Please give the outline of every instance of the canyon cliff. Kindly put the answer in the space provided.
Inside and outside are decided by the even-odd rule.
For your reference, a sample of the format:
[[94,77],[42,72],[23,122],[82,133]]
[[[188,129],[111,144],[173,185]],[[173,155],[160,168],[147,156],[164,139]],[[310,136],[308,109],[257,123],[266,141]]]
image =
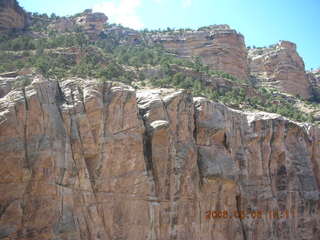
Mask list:
[[297,52],[296,48],[296,44],[288,41],[280,41],[279,43],[266,48],[250,49],[249,53],[250,73],[260,81],[261,85],[266,86],[273,87],[281,91],[295,96],[298,95],[305,99],[309,99],[311,96],[311,84],[305,71],[305,67],[304,62]]
[[308,99],[312,96],[312,85],[305,70],[304,60],[298,55],[296,44],[288,41],[282,41],[269,47],[249,49],[249,52],[245,45],[245,40],[243,35],[232,29],[227,25],[214,25],[201,28],[196,31],[190,30],[181,31],[177,30],[152,35],[152,41],[158,43],[162,44],[164,48],[182,58],[191,59],[197,58],[211,69],[228,73],[242,80],[246,80],[253,77],[261,86],[272,87],[282,92]]
[[107,24],[108,17],[102,13],[95,13],[89,9],[69,17],[41,14],[29,14],[32,22],[15,0],[1,0],[0,5],[0,58],[0,239],[7,240],[249,240],[320,240],[320,91],[320,70],[306,72],[304,63],[293,42],[283,41],[269,47],[251,49],[246,47],[244,36],[226,25],[213,25],[195,30],[148,30],[138,31],[114,24]]
[[19,30],[23,29],[28,25],[29,21],[27,13],[21,8],[16,0],[2,0],[0,3],[0,32],[15,29]]
[[194,58],[198,57],[204,64],[208,65],[211,69],[225,72],[231,74],[240,79],[248,79],[247,49],[246,49],[243,35],[230,28],[228,25],[212,25],[212,26],[200,28],[196,31],[182,31],[184,32],[177,31],[166,33],[160,33],[152,36],[153,41],[161,43],[165,48],[183,58]]
[[[98,83],[94,80],[72,79],[60,83],[35,78],[29,87],[2,91],[0,102],[0,238],[33,240],[55,239],[72,240],[84,239],[163,240],[171,239],[182,240],[237,239],[241,240],[272,239],[320,239],[320,168],[320,129],[310,124],[293,122],[275,114],[260,112],[241,112],[201,97],[194,98],[187,91],[168,89],[142,89],[137,91],[125,85],[110,82]],[[218,216],[209,211],[226,211],[227,217]],[[3,88],[11,79],[1,79]],[[241,217],[233,216],[234,212],[241,213]]]

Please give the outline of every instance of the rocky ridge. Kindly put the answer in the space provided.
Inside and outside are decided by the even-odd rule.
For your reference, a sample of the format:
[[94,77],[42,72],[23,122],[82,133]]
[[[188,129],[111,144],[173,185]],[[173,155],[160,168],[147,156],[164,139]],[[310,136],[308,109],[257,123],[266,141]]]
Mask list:
[[[312,81],[306,72],[303,60],[297,52],[295,44],[288,41],[281,41],[277,44],[269,48],[249,49],[249,54],[245,44],[245,40],[243,35],[232,29],[227,25],[214,25],[201,28],[197,30],[188,30],[152,31],[146,33],[114,25],[106,25],[108,17],[101,13],[95,13],[89,9],[81,13],[71,17],[60,17],[52,21],[48,24],[48,29],[63,34],[74,30],[80,26],[89,37],[91,41],[117,36],[120,44],[138,45],[142,43],[147,43],[151,45],[160,43],[165,49],[179,57],[195,61],[199,60],[213,70],[224,72],[232,75],[241,80],[255,79],[262,86],[275,88],[280,91],[294,96],[298,95],[305,99],[312,98],[313,86]],[[21,17],[14,17],[15,21],[11,19],[15,14],[11,14],[9,19],[8,14],[4,14],[2,20],[4,25],[8,18],[15,26],[8,25],[7,28],[14,28],[19,24],[25,28],[27,20],[23,21]],[[12,6],[12,4],[16,4],[13,9],[19,9],[23,12],[16,2],[7,0],[7,6]]]
[[244,37],[239,33],[232,29],[227,25],[213,25],[208,27],[202,28],[196,31],[177,31],[165,33],[161,33],[152,35],[152,41],[161,43],[165,48],[183,58],[199,57],[201,61],[212,69],[225,72],[231,74],[240,79],[248,79],[247,50],[245,46]]
[[298,54],[294,43],[287,41],[280,41],[279,43],[268,48],[249,49],[250,73],[260,81],[261,85],[275,88],[281,91],[295,96],[298,95],[308,100],[311,96],[311,84],[308,79],[303,60]]
[[190,30],[180,30],[151,34],[152,41],[163,45],[169,51],[175,54],[179,57],[190,59],[198,58],[211,69],[228,73],[239,79],[246,80],[253,77],[261,86],[274,88],[280,91],[294,96],[298,95],[306,100],[312,98],[312,84],[305,70],[305,66],[303,60],[299,55],[295,44],[288,41],[282,41],[268,48],[246,49],[244,36],[232,29],[227,25],[213,25],[201,28],[196,31]]
[[177,30],[166,32],[153,33],[145,35],[137,31],[131,29],[114,26],[106,28],[103,32],[106,36],[116,34],[121,39],[120,43],[138,45],[144,42],[160,44],[168,51],[181,58],[189,59],[194,61],[198,59],[212,70],[224,72],[236,77],[240,80],[245,81],[252,78],[260,84],[260,86],[274,88],[283,93],[289,94],[293,96],[299,96],[306,100],[312,98],[312,88],[317,85],[312,84],[314,79],[320,79],[315,70],[310,79],[306,71],[303,59],[298,55],[296,44],[288,41],[281,41],[269,48],[246,49],[243,35],[232,29],[227,25],[213,25],[201,28],[196,31],[192,30]]
[[100,33],[105,30],[108,19],[108,18],[105,14],[97,12],[92,12],[92,9],[88,9],[74,17],[68,18],[62,17],[64,18],[59,18],[49,25],[48,28],[51,30],[53,30],[61,33],[69,31],[74,31],[76,27],[81,27],[84,32],[89,36],[91,40],[97,40]]
[[[186,92],[167,89],[143,89],[136,92],[133,88],[112,82],[98,83],[94,80],[73,79],[59,83],[35,78],[32,85],[22,89],[7,91],[0,99],[0,191],[0,237],[6,239],[155,239],[246,239],[320,239],[320,180],[319,176],[320,152],[320,129],[311,125],[292,122],[278,115],[260,112],[253,113],[241,112],[203,98],[194,98]],[[226,211],[230,217],[207,219],[210,211]],[[245,218],[232,217],[234,211],[244,211]],[[263,213],[261,218],[254,218],[251,214],[258,211]],[[275,209],[289,215],[274,216]]]

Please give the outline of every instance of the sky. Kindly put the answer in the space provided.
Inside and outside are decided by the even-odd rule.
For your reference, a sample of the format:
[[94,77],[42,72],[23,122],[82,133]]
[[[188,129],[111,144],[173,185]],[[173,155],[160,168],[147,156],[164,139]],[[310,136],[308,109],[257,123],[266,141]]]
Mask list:
[[173,28],[191,28],[196,29],[200,27],[215,24],[227,24],[245,36],[246,45],[260,47],[267,46],[276,43],[280,40],[288,40],[297,44],[298,48],[298,52],[303,58],[307,69],[315,69],[320,67],[320,0],[45,0],[18,0],[21,6],[30,12],[46,13],[49,14],[54,13],[60,16],[71,15],[78,13],[90,8],[95,11],[105,13],[109,18],[109,23],[119,23],[125,26],[137,29],[164,29],[168,27]]

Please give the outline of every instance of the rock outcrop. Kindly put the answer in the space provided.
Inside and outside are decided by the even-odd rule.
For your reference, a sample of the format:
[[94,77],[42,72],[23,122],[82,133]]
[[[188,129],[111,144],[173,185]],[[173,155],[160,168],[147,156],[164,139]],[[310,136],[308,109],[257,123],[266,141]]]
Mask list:
[[75,21],[76,25],[81,26],[88,35],[92,38],[96,38],[105,28],[108,18],[104,13],[94,12],[93,13],[91,9],[87,9],[81,16],[75,18]]
[[116,39],[112,39],[115,40],[117,39],[119,44],[126,44],[133,45],[142,43],[144,40],[143,36],[139,31],[128,28],[124,28],[124,27],[112,24],[108,26],[107,27],[103,33],[106,37],[111,36],[116,36]]
[[280,41],[279,43],[268,48],[264,48],[252,49],[249,51],[250,73],[258,79],[262,85],[274,87],[284,92],[294,95],[298,95],[306,99],[310,98],[310,83],[306,74],[303,59],[298,54],[296,50],[296,46],[294,43],[286,41]]
[[27,13],[21,8],[16,0],[1,0],[0,5],[0,32],[2,31],[6,31],[15,29],[19,30],[23,29],[27,26],[29,21]]
[[270,239],[309,239],[315,240],[320,238],[320,129],[307,124],[298,124],[274,114],[240,112],[203,98],[194,98],[184,91],[166,90],[135,90],[126,86],[79,79],[69,80],[59,83],[35,79],[30,87],[5,92],[0,100],[0,239],[44,240],[49,239],[126,239],[135,240],[148,239],[152,240],[237,239],[241,240]]
[[106,27],[106,24],[108,20],[108,18],[104,13],[94,12],[93,13],[91,9],[88,9],[83,12],[79,14],[78,14],[74,17],[65,17],[59,18],[50,24],[49,24],[48,28],[51,30],[58,31],[56,32],[63,33],[69,31],[75,31],[77,27],[81,27],[84,32],[89,36],[91,40],[97,40],[100,33],[104,31]]
[[61,33],[68,31],[70,31],[74,30],[75,26],[75,24],[71,19],[66,17],[63,17],[56,20],[52,23],[48,25],[48,29],[51,30]]
[[311,85],[314,87],[320,87],[320,69],[316,69],[318,70],[314,70],[307,73],[308,77],[309,80]]
[[152,41],[162,43],[165,48],[173,52],[179,56],[185,58],[199,57],[202,62],[210,67],[211,69],[225,72],[231,74],[240,79],[246,80],[248,77],[247,50],[245,46],[244,37],[240,34],[233,30],[227,25],[213,25],[208,27],[202,28],[196,31],[176,31],[165,33],[160,33],[152,36]]

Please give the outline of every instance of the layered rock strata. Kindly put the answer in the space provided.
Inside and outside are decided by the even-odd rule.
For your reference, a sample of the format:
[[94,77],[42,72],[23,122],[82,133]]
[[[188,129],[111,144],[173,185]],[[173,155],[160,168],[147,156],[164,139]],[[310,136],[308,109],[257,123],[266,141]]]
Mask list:
[[[194,98],[186,92],[171,90],[143,90],[136,92],[131,87],[87,80],[75,79],[60,83],[36,80],[26,89],[7,91],[0,100],[0,238],[5,239],[131,239],[157,239],[161,240],[174,239],[218,239],[320,239],[320,203],[319,199],[320,175],[320,130],[314,126],[292,122],[274,114],[240,112],[203,98]],[[227,211],[228,217],[219,217],[208,219],[209,211]],[[273,216],[276,209],[288,215]],[[258,211],[262,213],[261,218],[251,216]],[[242,213],[245,217],[233,216],[234,212]]]
[[105,28],[108,18],[104,13],[94,12],[93,13],[91,9],[87,9],[80,17],[75,18],[75,24],[82,27],[87,34],[92,38],[97,38],[97,37]]
[[165,33],[160,33],[152,36],[153,41],[161,43],[165,48],[184,58],[194,58],[199,57],[202,62],[210,67],[211,69],[225,72],[231,74],[240,79],[248,79],[247,49],[246,49],[243,36],[230,28],[228,25],[213,25],[208,27],[200,29],[196,31],[177,31]]
[[305,66],[302,58],[298,54],[294,43],[286,41],[280,41],[279,43],[268,48],[251,49],[249,52],[249,57],[250,73],[257,78],[258,78],[263,85],[276,88],[282,91],[295,96],[298,95],[306,99],[310,98],[310,82],[305,71]]
[[19,30],[23,29],[27,26],[29,21],[27,13],[21,8],[16,0],[2,0],[0,3],[0,32],[2,31],[6,31],[14,29],[18,29]]
[[49,23],[48,29],[53,30],[61,33],[71,31],[75,31],[77,27],[81,27],[84,32],[89,36],[91,40],[97,40],[100,33],[104,31],[106,27],[106,24],[108,20],[108,18],[104,13],[94,12],[90,9],[86,9],[83,13],[79,14],[75,17],[71,17],[69,18],[65,17],[59,18],[50,24]]

